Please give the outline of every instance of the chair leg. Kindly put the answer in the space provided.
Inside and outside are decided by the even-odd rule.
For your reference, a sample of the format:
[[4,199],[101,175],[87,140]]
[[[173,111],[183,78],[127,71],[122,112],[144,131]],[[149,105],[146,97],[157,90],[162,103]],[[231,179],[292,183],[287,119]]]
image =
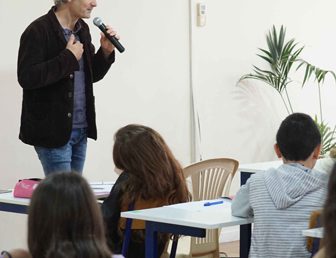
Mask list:
[[177,235],[173,235],[172,248],[171,246],[170,258],[175,258],[176,254],[177,247],[178,241],[179,236]]
[[320,239],[318,238],[313,238],[312,250],[311,254],[312,253],[311,257],[316,256],[314,255],[318,252],[320,245]]

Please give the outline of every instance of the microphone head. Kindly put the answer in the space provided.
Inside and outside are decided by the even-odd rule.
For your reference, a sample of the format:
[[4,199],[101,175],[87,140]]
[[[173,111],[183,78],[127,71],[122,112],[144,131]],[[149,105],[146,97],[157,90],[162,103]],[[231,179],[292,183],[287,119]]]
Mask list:
[[97,17],[96,16],[93,20],[94,25],[98,26],[98,27],[102,25],[103,25],[103,23],[101,19],[102,18]]

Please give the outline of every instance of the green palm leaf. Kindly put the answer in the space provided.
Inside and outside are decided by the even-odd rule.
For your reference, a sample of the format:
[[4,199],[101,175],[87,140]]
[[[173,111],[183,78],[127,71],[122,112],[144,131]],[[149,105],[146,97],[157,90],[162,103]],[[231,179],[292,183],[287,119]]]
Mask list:
[[301,59],[297,61],[301,62],[300,63],[296,69],[297,70],[298,70],[302,67],[305,67],[305,71],[304,78],[302,84],[303,87],[309,79],[313,76],[313,79],[318,82],[319,85],[322,85],[326,77],[326,75],[330,74],[332,75],[335,82],[336,82],[336,75],[333,71],[329,70],[325,70],[315,66],[311,64],[304,60]]
[[[266,35],[267,49],[258,48],[260,52],[256,55],[263,59],[269,68],[263,69],[253,65],[253,73],[244,75],[239,79],[240,81],[246,79],[253,79],[261,81],[274,88],[280,95],[286,109],[288,113],[293,112],[290,99],[287,92],[287,85],[291,83],[292,81],[290,77],[294,64],[298,64],[295,71],[304,68],[305,71],[302,83],[302,88],[312,77],[318,84],[318,92],[320,108],[320,120],[319,122],[315,116],[315,121],[318,126],[322,136],[323,148],[322,153],[326,152],[336,145],[336,142],[334,138],[336,135],[336,126],[333,130],[324,122],[323,122],[320,86],[324,83],[325,79],[328,74],[332,75],[336,83],[336,74],[332,71],[319,68],[299,58],[300,55],[304,48],[304,46],[300,47],[294,39],[285,40],[286,30],[282,25],[279,31],[279,33],[274,25]],[[284,96],[287,98],[287,104],[284,97]]]
[[336,147],[335,132],[336,134],[336,125],[332,131],[331,127],[328,124],[323,121],[319,121],[316,115],[315,114],[314,120],[321,134],[322,142],[321,156],[322,155],[324,155],[332,149],[332,148]]

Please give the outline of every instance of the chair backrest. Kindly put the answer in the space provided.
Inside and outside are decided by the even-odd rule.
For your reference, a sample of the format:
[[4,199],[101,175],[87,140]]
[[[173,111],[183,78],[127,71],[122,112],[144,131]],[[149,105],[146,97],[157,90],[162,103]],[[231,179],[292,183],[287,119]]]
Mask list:
[[[228,158],[218,158],[216,159],[211,159],[198,162],[191,165],[184,169],[184,174],[186,178],[190,177],[192,185],[192,195],[193,201],[212,199],[218,198],[222,196],[228,196],[232,180],[238,168],[238,161]],[[192,237],[191,240],[190,252],[191,256],[204,257],[219,257],[219,235],[220,231],[217,229],[212,230],[207,230],[205,238],[198,238]]]
[[185,178],[191,177],[192,187],[192,195],[193,201],[196,201],[210,199],[214,199],[223,196],[228,196],[232,180],[238,168],[238,161],[228,158],[219,158],[215,159],[211,159],[198,162],[188,166],[184,168],[184,172]]

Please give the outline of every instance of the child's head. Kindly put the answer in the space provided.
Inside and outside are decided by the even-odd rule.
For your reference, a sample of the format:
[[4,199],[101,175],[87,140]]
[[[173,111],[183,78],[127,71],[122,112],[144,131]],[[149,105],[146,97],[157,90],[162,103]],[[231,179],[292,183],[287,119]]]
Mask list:
[[70,173],[61,173],[51,174],[42,181],[34,191],[29,208],[28,225],[28,242],[29,250],[34,258],[43,257],[111,257],[111,253],[107,249],[102,218],[97,202],[88,184],[84,178],[76,173],[72,172]]
[[328,189],[328,195],[324,206],[323,213],[323,222],[325,230],[325,234],[324,241],[326,248],[327,257],[336,257],[336,251],[335,247],[336,239],[336,164],[335,164],[332,171],[331,172],[329,180]]
[[321,136],[319,130],[317,126],[311,117],[305,114],[301,113],[295,113],[288,116],[281,124],[278,130],[276,137],[276,145],[278,148],[278,150],[283,158],[288,161],[305,161],[316,151],[318,156],[319,155],[321,140]]
[[[143,178],[142,172],[150,170],[155,167],[160,166],[160,163],[166,164],[169,160],[174,158],[168,146],[158,132],[148,127],[142,125],[130,124],[118,130],[115,135],[115,141],[113,151],[113,159],[116,167],[124,171],[127,171],[140,177]],[[144,169],[140,167],[144,165]]]
[[180,199],[179,192],[176,188],[186,190],[182,167],[176,159],[160,134],[151,128],[141,125],[131,124],[119,129],[115,135],[115,141],[113,151],[113,159],[116,167],[121,170],[125,171],[129,174],[128,187],[127,192],[131,195],[137,195],[145,199],[154,198],[164,198]]

